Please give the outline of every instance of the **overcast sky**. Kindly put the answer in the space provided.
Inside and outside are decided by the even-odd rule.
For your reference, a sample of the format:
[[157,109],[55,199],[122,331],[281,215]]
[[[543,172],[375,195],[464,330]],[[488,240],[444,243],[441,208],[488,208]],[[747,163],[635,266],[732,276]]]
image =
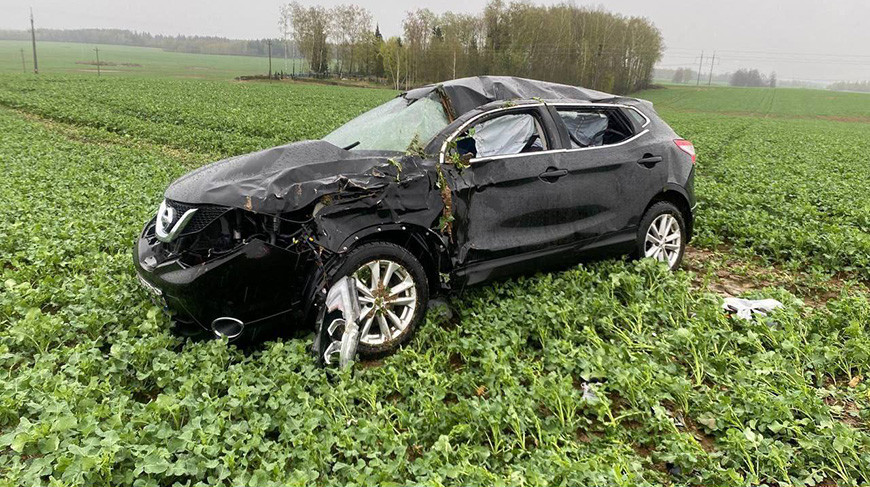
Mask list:
[[[661,29],[668,48],[660,67],[698,66],[700,55],[704,50],[704,72],[710,69],[710,56],[716,51],[716,72],[723,72],[742,67],[755,67],[765,72],[776,71],[780,79],[795,78],[829,81],[844,79],[870,79],[870,0],[608,0],[605,9],[627,15],[648,17]],[[194,34],[244,38],[277,37],[278,0],[0,0],[0,28],[20,29],[28,27],[28,7],[33,6],[37,28],[120,28],[164,34]],[[304,4],[330,6],[343,3],[355,3],[369,9],[385,35],[399,35],[405,11],[415,8],[428,8],[437,13],[448,11],[475,13],[481,12],[487,0],[302,0]],[[577,6],[599,6],[601,1],[574,0]],[[550,0],[538,0],[537,3],[560,3]]]

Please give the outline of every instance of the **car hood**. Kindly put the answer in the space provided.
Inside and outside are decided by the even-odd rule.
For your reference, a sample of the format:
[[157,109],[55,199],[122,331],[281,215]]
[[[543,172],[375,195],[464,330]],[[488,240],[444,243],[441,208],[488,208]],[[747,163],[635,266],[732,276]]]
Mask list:
[[[294,211],[305,207],[324,195],[355,189],[368,190],[382,189],[397,179],[398,165],[389,156],[402,157],[399,153],[355,152],[342,149],[324,141],[316,140],[294,143],[218,161],[188,173],[171,184],[164,194],[167,199],[190,204],[210,204],[241,208],[258,213],[274,214]],[[419,165],[414,165],[417,171],[402,173],[403,177],[425,176]]]

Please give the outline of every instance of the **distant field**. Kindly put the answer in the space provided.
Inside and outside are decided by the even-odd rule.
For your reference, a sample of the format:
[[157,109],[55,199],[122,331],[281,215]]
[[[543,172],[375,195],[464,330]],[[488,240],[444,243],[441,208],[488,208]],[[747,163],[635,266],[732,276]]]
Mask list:
[[790,88],[771,89],[767,88],[707,87],[686,87],[673,85],[666,88],[643,91],[634,95],[654,102],[657,109],[723,113],[742,115],[784,117],[802,117],[849,121],[861,121],[870,122],[870,94],[836,92],[821,90]]
[[252,82],[242,83],[211,80],[151,79],[120,77],[100,79],[81,75],[58,77],[22,78],[12,75],[0,76],[0,104],[70,124],[96,128],[169,146],[221,156],[233,155],[304,139],[322,137],[333,128],[373,106],[385,102],[396,94],[390,90],[342,87],[292,82]]
[[[208,79],[230,79],[241,75],[264,74],[268,73],[268,59],[263,57],[224,55],[194,54],[164,51],[156,48],[52,42],[38,42],[38,60],[41,73],[86,73],[96,75],[96,65],[82,64],[96,62],[94,48],[99,47],[100,62],[114,63],[114,66],[101,66],[101,73],[107,77],[134,74],[139,76]],[[28,72],[32,72],[32,58],[31,43],[24,41],[0,41],[0,73],[22,73],[21,50],[23,48]],[[273,70],[284,70],[284,60],[275,58],[273,62]],[[296,69],[301,71],[303,64],[302,60],[296,60]],[[288,60],[287,72],[292,71],[292,60]],[[123,64],[140,65],[136,66],[124,66]]]
[[696,192],[700,201],[696,244],[707,246],[728,244],[734,252],[755,255],[799,269],[831,274],[842,271],[860,274],[864,280],[870,280],[870,158],[870,95],[802,89],[720,88],[671,88],[645,91],[636,95],[653,102],[658,112],[680,135],[693,141],[699,153]]

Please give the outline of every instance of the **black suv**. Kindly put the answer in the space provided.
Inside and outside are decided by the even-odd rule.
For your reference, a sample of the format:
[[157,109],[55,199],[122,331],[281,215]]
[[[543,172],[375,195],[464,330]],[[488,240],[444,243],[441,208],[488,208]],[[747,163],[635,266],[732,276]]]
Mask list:
[[170,309],[177,324],[232,339],[255,336],[268,323],[322,325],[327,294],[333,284],[350,276],[356,291],[359,352],[365,356],[389,353],[410,338],[426,312],[429,295],[516,273],[568,266],[587,256],[626,254],[657,259],[676,269],[692,232],[695,149],[658,117],[649,102],[563,85],[516,78],[488,76],[455,80],[411,90],[345,124],[321,140],[299,142],[220,161],[191,172],[171,184],[155,218],[146,224],[135,251],[135,264],[142,283]]

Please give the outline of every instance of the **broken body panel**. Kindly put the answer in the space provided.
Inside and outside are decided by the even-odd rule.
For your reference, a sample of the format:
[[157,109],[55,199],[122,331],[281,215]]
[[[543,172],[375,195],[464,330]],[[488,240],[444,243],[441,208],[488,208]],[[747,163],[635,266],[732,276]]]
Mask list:
[[[227,315],[252,324],[282,318],[299,323],[309,322],[343,256],[361,242],[381,239],[407,246],[427,265],[433,289],[447,289],[440,276],[450,276],[452,282],[472,284],[496,277],[574,262],[586,253],[602,249],[621,253],[632,247],[640,217],[651,202],[665,194],[684,200],[691,226],[693,168],[672,141],[677,137],[646,103],[581,88],[506,77],[478,77],[424,87],[401,94],[409,106],[419,99],[439,97],[447,125],[429,140],[414,141],[407,152],[343,149],[323,140],[300,142],[223,160],[194,171],[174,182],[165,193],[168,205],[178,207],[176,221],[187,207],[214,209],[199,214],[198,233],[181,232],[178,241],[164,242],[157,238],[154,219],[143,229],[134,258],[140,276],[161,295],[180,320],[192,321],[207,331],[212,321]],[[457,140],[487,119],[510,114],[533,116],[540,140],[527,152],[507,155],[465,158],[456,153]],[[576,148],[558,112],[574,107],[612,109],[630,136],[616,144]]]

